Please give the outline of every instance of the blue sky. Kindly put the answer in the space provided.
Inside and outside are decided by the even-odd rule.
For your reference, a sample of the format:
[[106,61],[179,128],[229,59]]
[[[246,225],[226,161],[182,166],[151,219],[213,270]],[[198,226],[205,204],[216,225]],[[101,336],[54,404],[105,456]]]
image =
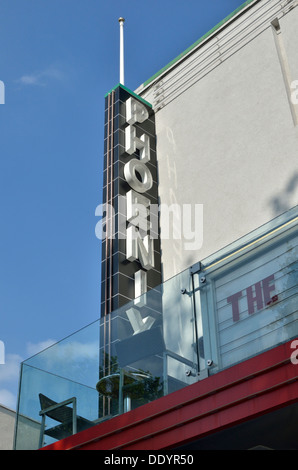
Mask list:
[[0,0],[0,79],[5,85],[5,104],[0,106],[0,201],[1,213],[0,248],[0,339],[5,345],[5,364],[0,364],[0,403],[15,410],[20,363],[52,342],[59,340],[99,318],[100,294],[100,242],[95,235],[95,209],[101,201],[104,117],[104,94],[119,82],[119,16],[125,17],[125,85],[133,90],[163,67],[244,2],[243,0],[158,0],[145,1],[135,0]]

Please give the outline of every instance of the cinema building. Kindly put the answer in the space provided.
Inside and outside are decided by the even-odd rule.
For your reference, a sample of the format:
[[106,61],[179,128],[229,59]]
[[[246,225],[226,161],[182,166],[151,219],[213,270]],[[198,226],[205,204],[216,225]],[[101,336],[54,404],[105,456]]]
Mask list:
[[102,239],[102,278],[100,319],[22,363],[15,441],[15,449],[173,450],[184,451],[211,449],[298,449],[298,245],[298,2],[294,0],[249,0],[164,68],[133,92],[120,83],[105,96],[104,193],[103,207],[97,209],[96,235]]

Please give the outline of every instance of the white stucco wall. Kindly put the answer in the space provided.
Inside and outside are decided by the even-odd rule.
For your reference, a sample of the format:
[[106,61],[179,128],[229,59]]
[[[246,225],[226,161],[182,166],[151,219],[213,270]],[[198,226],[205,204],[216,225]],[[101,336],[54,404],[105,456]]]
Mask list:
[[[192,55],[140,94],[153,103],[156,90],[160,89],[163,100],[155,102],[160,202],[169,206],[173,204],[203,204],[204,211],[203,226],[203,245],[193,250],[185,250],[185,240],[163,239],[164,229],[167,223],[165,213],[161,212],[161,243],[164,280],[171,277],[222,248],[296,205],[298,201],[298,128],[294,122],[281,63],[271,22],[275,17],[279,18],[287,63],[293,80],[298,79],[298,13],[297,2],[290,2],[295,9],[280,10],[285,1],[271,1],[264,0],[250,10],[236,22],[224,29]],[[194,64],[187,69],[188,61]],[[204,65],[209,56],[208,67]],[[215,54],[215,45],[220,52]]]
[[12,450],[13,448],[14,429],[15,425],[15,418],[16,414],[15,411],[9,409],[1,405],[0,406],[0,450]]

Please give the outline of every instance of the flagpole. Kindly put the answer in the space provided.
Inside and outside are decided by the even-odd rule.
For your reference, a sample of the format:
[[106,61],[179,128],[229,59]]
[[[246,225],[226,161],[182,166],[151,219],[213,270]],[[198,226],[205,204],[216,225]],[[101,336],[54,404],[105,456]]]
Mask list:
[[124,26],[123,28],[125,19],[121,17],[119,18],[120,30],[120,84],[124,85],[124,32],[123,34]]

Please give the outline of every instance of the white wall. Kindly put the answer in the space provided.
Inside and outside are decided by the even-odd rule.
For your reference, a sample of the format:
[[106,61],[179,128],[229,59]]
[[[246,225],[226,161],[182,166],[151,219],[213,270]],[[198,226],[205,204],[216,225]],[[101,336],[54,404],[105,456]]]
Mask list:
[[16,415],[15,411],[9,409],[1,405],[0,406],[0,450],[12,450],[13,448],[14,429],[15,425],[15,415]]
[[[271,7],[275,6],[280,19],[282,38],[288,63],[294,79],[298,79],[298,8],[286,12],[280,11],[280,4],[285,2],[275,1],[258,4],[235,24],[218,33],[219,37],[211,40],[213,45],[206,44],[187,60],[193,61],[197,54],[205,60],[204,48],[214,52],[214,41],[222,41],[223,59],[219,66],[218,54],[214,59],[214,66],[204,75],[202,62],[198,67],[197,79],[191,78],[191,69],[187,70],[187,61],[178,65],[166,76],[162,77],[154,85],[141,95],[150,101],[153,97],[153,92],[159,87],[163,89],[164,102],[156,105],[157,150],[159,179],[159,195],[161,204],[204,204],[203,234],[204,238],[202,247],[191,251],[185,251],[185,240],[161,240],[163,269],[165,280],[201,260],[294,206],[298,204],[298,128],[294,123],[273,29],[270,23],[275,14]],[[247,34],[243,47],[238,46],[249,25],[254,33]],[[161,238],[167,220],[161,212]],[[234,45],[239,47],[227,57],[224,53]],[[175,75],[179,81],[181,93],[174,83]],[[167,86],[172,93],[167,93]]]

